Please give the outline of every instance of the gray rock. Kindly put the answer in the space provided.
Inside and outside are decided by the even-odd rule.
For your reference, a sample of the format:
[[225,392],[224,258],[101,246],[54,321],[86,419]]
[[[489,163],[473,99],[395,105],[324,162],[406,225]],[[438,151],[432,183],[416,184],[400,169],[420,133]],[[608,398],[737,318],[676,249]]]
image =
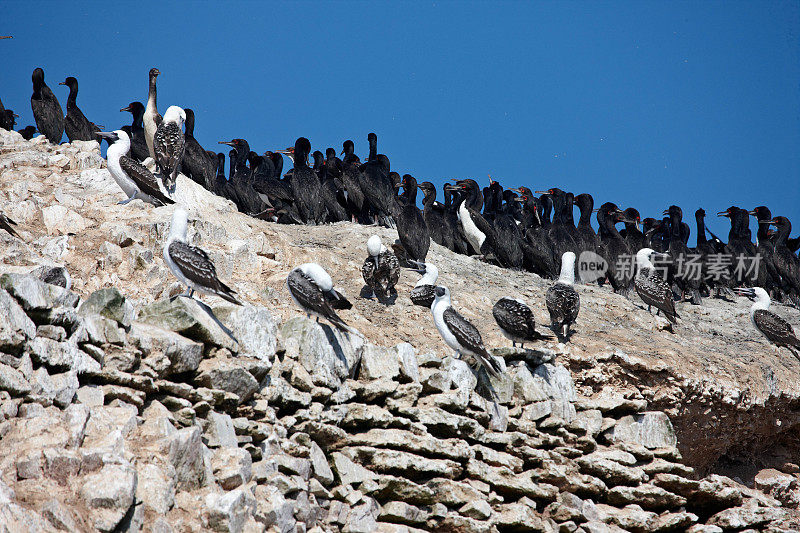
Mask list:
[[334,480],[334,476],[323,451],[316,442],[312,441],[310,448],[310,458],[315,479],[316,478],[325,486],[331,486]]
[[99,371],[101,366],[96,360],[80,349],[71,341],[63,342],[59,342],[43,337],[36,337],[29,344],[29,348],[32,359],[38,363],[46,365],[52,369],[61,370],[71,370],[80,374],[87,372],[92,372]]
[[525,404],[536,402],[542,402],[549,399],[548,393],[540,386],[540,382],[536,380],[527,363],[523,361],[516,361],[508,365],[507,372],[512,379],[514,391],[514,395]]
[[212,448],[217,447],[236,447],[238,444],[235,431],[231,417],[227,414],[210,411],[207,417],[207,424],[205,428],[205,435],[207,439],[207,445]]
[[113,531],[120,522],[134,502],[138,478],[135,470],[131,465],[107,464],[99,472],[85,476],[80,495],[90,509],[91,518],[94,526],[101,531]]
[[236,308],[227,319],[228,326],[233,332],[239,343],[239,353],[253,357],[265,362],[270,363],[274,357],[277,345],[277,338],[278,330],[277,323],[267,308],[245,305]]
[[171,300],[167,299],[157,301],[141,309],[137,319],[141,322],[179,333],[187,338],[227,349],[234,353],[238,352],[238,345],[209,315],[196,300],[183,297],[178,297]]
[[400,366],[400,375],[409,380],[415,382],[420,382],[420,374],[416,351],[410,343],[400,343],[393,348],[397,353]]
[[140,501],[147,508],[151,509],[158,515],[166,515],[173,506],[174,502],[175,494],[174,469],[170,467],[164,468],[163,466],[150,463],[138,463],[137,468],[138,483],[137,486],[137,501]]
[[64,531],[75,531],[79,530],[71,512],[63,506],[55,499],[50,499],[42,508],[42,516],[56,529]]
[[268,485],[257,485],[254,490],[254,494],[256,502],[255,518],[266,527],[274,526],[282,533],[287,533],[294,532],[296,523],[293,506],[276,487]]
[[380,507],[374,499],[368,498],[364,504],[352,508],[349,514],[346,522],[342,530],[343,533],[372,533],[376,531],[377,527],[377,518],[380,512]]
[[167,456],[175,471],[176,490],[190,490],[202,486],[206,480],[206,472],[204,462],[204,447],[202,443],[200,429],[196,426],[177,431],[169,440],[167,444]]
[[101,387],[90,385],[79,387],[76,392],[77,400],[88,407],[102,406],[104,403],[104,394]]
[[472,390],[476,387],[478,382],[477,378],[472,370],[466,362],[459,359],[455,359],[448,356],[441,361],[440,368],[444,372],[448,373],[453,384],[456,388],[463,389]]
[[202,360],[198,368],[198,373],[195,379],[196,383],[205,387],[227,391],[237,395],[242,403],[248,401],[259,388],[258,382],[249,371],[234,359],[228,359],[220,357]]
[[214,451],[211,462],[214,475],[221,487],[226,490],[231,490],[244,484],[250,481],[252,474],[252,459],[250,455],[246,450],[236,447],[222,447]]
[[281,328],[281,334],[287,354],[298,360],[311,375],[315,384],[335,390],[339,388],[343,380],[352,377],[362,354],[363,342],[360,336],[344,333],[326,324],[319,324],[312,320],[301,317],[289,319]]
[[77,391],[79,384],[76,374],[73,372],[49,375],[44,367],[40,367],[33,374],[30,381],[31,387],[31,392],[63,408],[71,403]]
[[126,305],[126,300],[116,288],[111,287],[101,289],[94,292],[83,302],[78,310],[79,314],[83,316],[98,315],[114,321],[126,327],[130,325],[132,313]]
[[574,403],[577,398],[573,381],[570,372],[560,364],[556,365],[551,363],[546,363],[535,368],[534,372],[535,380],[539,386],[547,395],[551,399],[552,415],[560,418],[569,423],[575,418],[576,414]]
[[374,479],[375,475],[367,469],[360,465],[353,462],[350,458],[339,452],[334,452],[330,455],[333,463],[333,468],[337,474],[342,485],[348,485],[361,483],[369,479]]
[[241,533],[244,529],[246,524],[255,511],[256,507],[256,501],[252,494],[247,489],[238,489],[225,493],[211,493],[206,496],[204,501],[208,512],[208,525],[212,530],[220,532]]
[[379,519],[383,521],[392,522],[397,522],[405,524],[424,524],[428,517],[428,513],[419,508],[404,502],[398,501],[392,501],[384,504],[380,510]]
[[605,434],[610,442],[628,442],[642,445],[651,449],[665,447],[675,447],[677,443],[677,438],[669,417],[663,412],[656,411],[633,415],[629,415],[622,418]]
[[13,396],[23,396],[29,394],[32,390],[31,384],[24,378],[22,373],[16,369],[7,365],[0,363],[0,390],[6,391]]
[[421,381],[423,388],[423,392],[427,394],[434,393],[440,393],[445,391],[449,391],[453,382],[452,377],[450,373],[441,369],[422,368],[421,377]]
[[54,307],[75,307],[79,300],[79,296],[58,286],[47,284],[30,275],[8,273],[0,276],[0,288],[5,290],[18,301],[24,310],[29,313],[43,313]]
[[396,350],[367,343],[363,346],[362,350],[359,379],[368,381],[382,378],[393,379],[399,375],[400,369],[398,355]]
[[7,291],[0,289],[0,351],[15,354],[21,352],[25,341],[34,337],[36,333],[36,327],[32,320],[27,316],[21,306]]

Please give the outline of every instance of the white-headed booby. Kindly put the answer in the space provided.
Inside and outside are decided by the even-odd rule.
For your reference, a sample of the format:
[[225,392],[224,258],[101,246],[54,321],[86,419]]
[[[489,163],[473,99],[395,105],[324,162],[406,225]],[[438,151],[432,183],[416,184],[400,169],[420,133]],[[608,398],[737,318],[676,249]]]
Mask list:
[[800,341],[794,332],[792,326],[784,319],[769,310],[771,300],[766,290],[760,287],[752,288],[735,288],[734,291],[754,301],[750,311],[750,317],[753,324],[771,343],[778,347],[785,346],[793,352],[792,348],[800,349]]
[[580,307],[580,297],[574,287],[575,255],[572,251],[562,253],[560,278],[549,288],[546,294],[546,303],[551,321],[551,327],[562,340],[568,340],[570,327],[575,321],[578,315]]
[[657,252],[650,248],[643,248],[636,253],[637,272],[634,283],[636,291],[644,303],[648,305],[648,311],[654,306],[665,315],[668,320],[673,323],[677,322],[676,318],[680,318],[676,312],[672,292],[668,283],[659,275],[651,261],[651,255]]
[[436,266],[431,263],[421,263],[415,261],[411,263],[417,267],[413,269],[423,276],[419,279],[410,293],[410,300],[416,305],[428,308],[432,306],[435,296],[436,282],[438,278],[438,270]]
[[153,142],[153,148],[155,155],[155,161],[163,177],[165,187],[169,191],[174,191],[177,176],[183,159],[185,148],[185,139],[182,128],[186,119],[186,115],[183,109],[177,106],[170,106],[165,113],[162,121],[156,131]]
[[328,321],[341,330],[346,331],[350,329],[347,325],[337,314],[332,304],[331,293],[335,291],[331,277],[320,265],[313,263],[306,263],[292,270],[287,277],[286,286],[295,303],[308,315],[315,315],[317,319],[322,318]]
[[465,318],[452,307],[449,289],[438,285],[435,290],[435,299],[431,308],[434,322],[445,343],[460,355],[466,355],[474,359],[484,367],[489,374],[496,377],[503,371],[503,367],[498,362],[485,348],[479,331]]
[[503,297],[495,303],[492,309],[492,313],[503,335],[511,341],[514,347],[518,341],[523,347],[526,342],[551,338],[551,336],[537,332],[535,328],[535,321],[532,311],[522,300]]
[[128,156],[131,146],[130,138],[124,130],[117,130],[113,132],[97,132],[98,136],[107,140],[109,144],[107,152],[107,159],[108,169],[112,177],[129,198],[118,203],[126,204],[136,198],[157,206],[175,203],[160,190],[158,179],[143,165]]
[[188,215],[185,209],[181,207],[176,207],[172,217],[169,236],[163,247],[163,257],[170,270],[178,279],[188,287],[185,296],[191,297],[196,290],[202,293],[216,295],[236,305],[241,305],[234,295],[237,293],[218,279],[214,264],[206,253],[198,247],[192,246],[186,243]]
[[382,243],[379,235],[373,235],[368,239],[367,244],[368,257],[366,258],[362,267],[362,275],[365,282],[370,289],[380,298],[384,298],[388,295],[393,295],[397,293],[395,287],[399,279],[400,271],[399,262],[395,254],[387,249]]

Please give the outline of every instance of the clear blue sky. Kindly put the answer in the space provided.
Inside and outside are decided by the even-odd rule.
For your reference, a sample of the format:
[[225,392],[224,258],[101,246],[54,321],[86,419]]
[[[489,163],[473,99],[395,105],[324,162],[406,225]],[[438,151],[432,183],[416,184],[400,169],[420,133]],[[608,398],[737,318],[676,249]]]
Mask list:
[[800,2],[591,2],[514,3],[223,3],[5,3],[1,33],[15,38],[1,41],[0,99],[20,114],[20,127],[33,123],[29,103],[32,68],[43,66],[48,83],[64,103],[68,90],[56,84],[70,74],[80,81],[79,105],[91,120],[115,130],[131,116],[117,111],[133,100],[146,101],[148,69],[160,68],[158,102],[162,112],[171,104],[194,108],[197,116],[195,135],[205,147],[217,149],[217,141],[242,136],[257,152],[289,146],[302,134],[321,150],[352,137],[358,153],[364,155],[368,131],[379,135],[379,151],[389,156],[394,170],[440,184],[449,177],[474,177],[484,184],[489,173],[507,186],[553,187],[594,194],[596,205],[609,200],[657,218],[672,202],[682,206],[695,240],[694,210],[704,206],[713,230],[727,237],[727,221],[712,214],[733,205],[749,208],[764,204],[793,220],[800,231]]

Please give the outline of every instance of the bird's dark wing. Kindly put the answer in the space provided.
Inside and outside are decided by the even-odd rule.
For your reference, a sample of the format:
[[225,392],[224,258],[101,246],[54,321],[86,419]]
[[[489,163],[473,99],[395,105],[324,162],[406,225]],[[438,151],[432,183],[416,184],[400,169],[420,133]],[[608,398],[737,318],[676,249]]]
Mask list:
[[767,310],[756,310],[753,315],[753,319],[758,328],[769,340],[778,345],[784,345],[795,346],[799,343],[791,325],[785,320],[779,316]]
[[232,295],[237,293],[218,279],[215,267],[208,255],[202,249],[177,241],[173,241],[168,248],[168,252],[171,258],[187,279],[204,287],[233,303],[240,304]]
[[529,334],[528,322],[531,317],[532,313],[529,307],[515,300],[508,298],[502,298],[493,306],[492,313],[496,321],[501,328],[516,336],[524,338]]
[[667,317],[670,321],[675,322],[674,317],[678,316],[675,310],[674,302],[672,296],[672,292],[668,284],[654,271],[644,271],[635,278],[635,288],[641,299],[648,305],[654,306],[664,312]]
[[334,288],[329,291],[325,292],[325,297],[334,309],[352,309],[352,304],[345,296],[340,293]]
[[461,345],[472,352],[479,354],[487,354],[479,331],[468,321],[453,308],[450,307],[444,311],[443,316],[444,321],[447,326]]
[[412,289],[410,293],[410,300],[416,305],[430,308],[435,298],[435,285],[420,285]]
[[159,187],[157,179],[146,167],[128,156],[121,156],[119,162],[122,169],[134,182],[143,193],[148,195],[165,205],[174,203],[174,201],[162,193]]
[[289,275],[287,279],[287,285],[293,296],[301,306],[318,314],[325,318],[335,325],[339,329],[347,330],[347,326],[344,322],[336,313],[326,298],[322,290],[308,277],[299,269],[295,269]]

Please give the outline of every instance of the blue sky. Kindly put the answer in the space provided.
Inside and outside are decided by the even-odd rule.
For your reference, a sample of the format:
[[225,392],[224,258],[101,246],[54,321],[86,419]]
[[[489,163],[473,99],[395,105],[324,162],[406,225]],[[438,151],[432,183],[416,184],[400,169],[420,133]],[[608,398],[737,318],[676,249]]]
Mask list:
[[594,194],[596,205],[609,200],[657,218],[672,203],[682,206],[695,242],[694,210],[705,207],[711,228],[726,239],[728,225],[711,214],[735,204],[749,209],[764,204],[795,221],[794,235],[800,230],[800,3],[796,2],[641,2],[429,3],[337,2],[257,3],[5,3],[2,33],[15,38],[1,41],[0,99],[21,116],[19,128],[33,122],[29,103],[32,69],[43,66],[47,82],[65,104],[67,90],[56,83],[73,74],[80,82],[79,106],[90,119],[113,130],[128,122],[129,114],[117,111],[133,100],[147,101],[147,70],[159,67],[159,109],[174,105],[193,108],[197,116],[195,135],[206,148],[218,148],[216,142],[242,136],[257,152],[290,146],[298,136],[307,136],[316,150],[354,139],[358,154],[366,153],[366,133],[377,132],[380,152],[389,155],[394,170],[439,184],[450,177],[472,177],[485,184],[489,173],[507,186],[553,187]]

